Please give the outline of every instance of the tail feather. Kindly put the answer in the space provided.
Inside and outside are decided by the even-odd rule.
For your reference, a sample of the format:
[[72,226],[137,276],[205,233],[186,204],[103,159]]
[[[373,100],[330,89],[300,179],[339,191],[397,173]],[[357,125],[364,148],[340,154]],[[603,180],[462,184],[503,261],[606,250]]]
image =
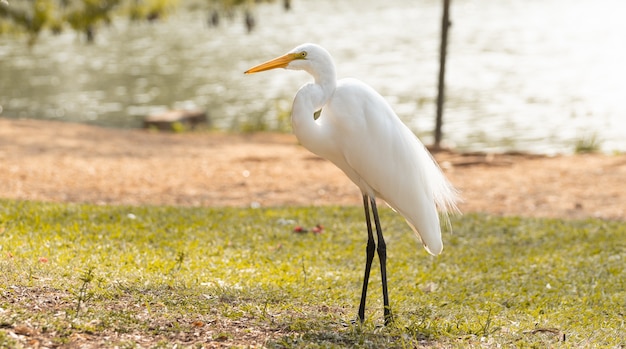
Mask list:
[[459,193],[446,178],[441,169],[430,152],[420,142],[421,148],[418,152],[419,161],[423,188],[427,191],[426,196],[431,198],[434,207],[424,207],[416,210],[421,212],[421,214],[414,215],[422,221],[411,220],[410,215],[405,217],[409,224],[420,238],[426,250],[433,255],[438,255],[443,250],[443,244],[441,238],[441,228],[440,217],[443,219],[449,230],[451,230],[449,216],[451,214],[461,213],[456,204],[459,200]]

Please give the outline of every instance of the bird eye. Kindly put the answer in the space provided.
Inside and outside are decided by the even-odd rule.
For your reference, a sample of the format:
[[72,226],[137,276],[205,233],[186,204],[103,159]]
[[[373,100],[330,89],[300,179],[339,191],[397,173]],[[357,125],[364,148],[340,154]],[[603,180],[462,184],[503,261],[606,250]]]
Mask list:
[[303,52],[300,52],[299,56],[302,58],[305,58],[307,56],[307,52],[305,51],[301,51]]

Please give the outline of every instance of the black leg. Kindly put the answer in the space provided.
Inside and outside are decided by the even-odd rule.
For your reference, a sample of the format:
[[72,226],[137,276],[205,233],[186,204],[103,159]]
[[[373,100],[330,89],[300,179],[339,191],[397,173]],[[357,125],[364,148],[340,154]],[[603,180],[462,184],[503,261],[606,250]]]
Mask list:
[[380,262],[381,272],[382,285],[384,308],[384,321],[386,326],[390,324],[393,320],[389,303],[388,290],[387,284],[386,261],[386,244],[383,235],[382,230],[379,219],[375,198],[370,198],[371,205],[377,232],[378,248],[377,250]]
[[374,241],[370,215],[369,208],[369,198],[367,195],[363,195],[363,202],[368,233],[368,240],[366,250],[366,263],[363,284],[361,299],[358,314],[358,318],[360,322],[364,321],[365,306],[369,277],[372,263],[374,256],[376,246]]

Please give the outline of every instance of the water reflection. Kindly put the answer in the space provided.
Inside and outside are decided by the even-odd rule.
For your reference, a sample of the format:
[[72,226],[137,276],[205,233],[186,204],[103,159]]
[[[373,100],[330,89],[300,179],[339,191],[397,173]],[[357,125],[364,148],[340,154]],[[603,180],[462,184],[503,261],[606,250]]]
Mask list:
[[[3,117],[27,117],[68,120],[120,127],[139,127],[144,115],[160,109],[194,107],[207,109],[217,128],[230,129],[265,115],[273,116],[291,100],[298,87],[310,79],[303,73],[285,73],[278,71],[265,75],[245,76],[241,73],[250,66],[307,41],[320,43],[334,55],[340,77],[351,76],[365,81],[386,96],[400,116],[429,143],[434,121],[440,6],[440,1],[343,1],[296,1],[291,12],[284,13],[279,3],[257,8],[259,23],[256,31],[248,36],[240,23],[207,29],[205,13],[178,13],[162,24],[132,24],[120,19],[98,35],[95,45],[84,45],[71,33],[43,38],[31,50],[22,42],[0,38],[0,103]],[[512,149],[542,152],[569,152],[576,140],[596,134],[605,151],[626,150],[626,108],[621,101],[626,94],[625,76],[626,48],[623,44],[626,22],[619,18],[626,8],[622,0],[555,0],[533,1],[468,0],[453,3],[445,130],[445,139],[463,148],[478,149]]]

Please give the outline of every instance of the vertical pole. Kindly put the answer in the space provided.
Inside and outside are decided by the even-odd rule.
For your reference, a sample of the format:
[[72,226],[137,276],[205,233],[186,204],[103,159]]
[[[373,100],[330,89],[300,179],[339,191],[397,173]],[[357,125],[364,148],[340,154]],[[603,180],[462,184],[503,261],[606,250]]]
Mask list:
[[438,78],[438,87],[437,106],[436,113],[435,140],[434,149],[440,149],[440,145],[442,137],[443,113],[443,108],[445,96],[445,70],[447,51],[447,44],[448,30],[451,24],[449,18],[449,9],[451,0],[443,0],[443,12],[441,26],[440,58],[440,68]]

